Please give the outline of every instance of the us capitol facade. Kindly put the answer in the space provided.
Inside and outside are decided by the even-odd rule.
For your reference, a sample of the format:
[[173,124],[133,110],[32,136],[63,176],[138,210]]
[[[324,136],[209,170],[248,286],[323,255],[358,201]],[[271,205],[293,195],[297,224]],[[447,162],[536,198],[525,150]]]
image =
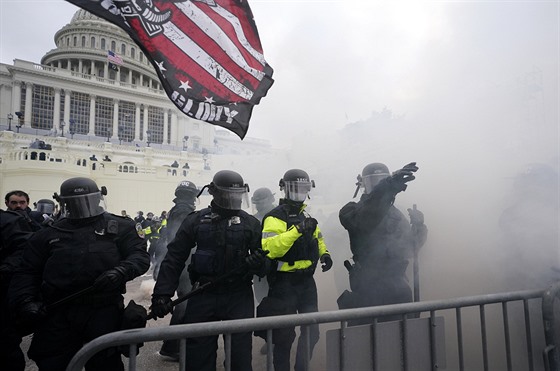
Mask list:
[[[167,97],[152,66],[140,49],[121,29],[83,10],[78,10],[69,23],[57,32],[54,37],[56,48],[48,51],[38,63],[15,59],[13,65],[0,64],[0,193],[2,197],[11,190],[20,189],[30,193],[31,202],[51,197],[65,179],[76,176],[90,177],[100,185],[107,185],[109,211],[119,214],[124,208],[132,217],[137,210],[159,212],[171,208],[174,189],[181,180],[190,180],[200,187],[210,181],[215,171],[233,166],[239,158],[262,158],[274,153],[268,141],[247,137],[242,141],[234,134],[203,122],[195,120],[181,113]],[[115,69],[109,67],[108,58],[109,49],[123,60]]]

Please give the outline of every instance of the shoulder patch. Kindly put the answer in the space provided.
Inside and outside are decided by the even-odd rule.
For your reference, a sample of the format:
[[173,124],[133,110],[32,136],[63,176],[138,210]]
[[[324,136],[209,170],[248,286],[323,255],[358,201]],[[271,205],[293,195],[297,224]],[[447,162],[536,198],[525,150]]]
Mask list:
[[145,233],[140,223],[136,223],[135,228],[137,233],[140,238],[144,239],[145,237]]

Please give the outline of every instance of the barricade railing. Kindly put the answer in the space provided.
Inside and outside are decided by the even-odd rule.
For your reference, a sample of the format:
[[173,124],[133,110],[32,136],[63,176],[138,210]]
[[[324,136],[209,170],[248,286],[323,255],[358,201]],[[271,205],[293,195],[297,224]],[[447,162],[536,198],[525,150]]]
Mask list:
[[560,371],[560,342],[560,323],[554,314],[559,312],[558,307],[555,307],[555,303],[560,300],[560,281],[547,289],[543,295],[543,301],[542,305],[544,328],[546,342],[546,346],[543,352],[543,360],[546,371]]
[[[532,371],[547,370],[560,371],[558,359],[557,334],[560,324],[554,316],[554,301],[559,298],[560,283],[548,289],[530,290],[429,301],[291,315],[168,326],[119,331],[96,338],[81,348],[68,365],[67,371],[79,371],[94,354],[107,348],[124,345],[130,345],[128,370],[136,371],[137,357],[137,344],[165,340],[180,339],[180,353],[179,370],[185,370],[186,338],[222,334],[224,338],[225,370],[230,370],[231,350],[231,334],[267,329],[268,344],[272,339],[272,329],[299,326],[304,333],[308,332],[306,326],[316,324],[340,323],[337,336],[339,354],[335,357],[337,364],[328,368],[344,371],[350,369],[348,340],[349,321],[371,319],[372,343],[380,342],[376,332],[382,322],[378,322],[378,318],[388,316],[401,316],[402,320],[398,324],[401,348],[399,366],[394,370],[417,371],[416,366],[411,363],[406,347],[415,339],[407,339],[412,332],[406,329],[419,317],[430,321],[428,355],[431,370],[495,370],[499,369],[512,370],[516,369]],[[456,325],[445,327],[444,355],[437,353],[441,351],[441,327],[441,320],[436,321],[442,314],[449,323],[454,321]],[[375,347],[371,345],[371,365],[368,369],[388,371],[379,366]],[[268,371],[273,370],[272,347],[268,347],[266,366]],[[476,327],[465,323],[467,319],[477,318],[480,332],[474,331]],[[480,334],[478,341],[465,339],[465,332]],[[473,361],[468,358],[477,352],[481,359]],[[512,325],[517,325],[513,332],[522,339],[512,338]],[[519,344],[523,344],[524,351],[519,351]],[[505,359],[496,360],[497,353]],[[455,335],[455,340],[449,340],[450,334]],[[471,310],[478,311],[478,315],[472,315]],[[443,356],[444,364],[438,364]],[[500,314],[501,321],[494,319]],[[543,355],[542,359],[538,355],[541,350]],[[512,340],[517,347],[513,350]],[[499,345],[494,344],[497,338]]]

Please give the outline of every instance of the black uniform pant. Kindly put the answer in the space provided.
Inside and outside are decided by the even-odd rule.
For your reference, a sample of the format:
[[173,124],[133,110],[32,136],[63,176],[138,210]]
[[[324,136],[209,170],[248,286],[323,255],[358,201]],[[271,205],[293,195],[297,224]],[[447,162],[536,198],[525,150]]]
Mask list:
[[[363,265],[360,269],[353,271],[350,275],[350,285],[353,291],[351,299],[346,307],[340,309],[365,307],[412,302],[412,291],[409,285],[405,273],[400,271],[397,272],[371,269]],[[379,317],[378,322],[400,320],[402,315]],[[362,320],[350,321],[348,325],[358,325],[373,322],[367,318]]]
[[[95,303],[81,304],[70,304],[53,311],[35,333],[28,354],[31,359],[35,361],[40,371],[57,371],[64,370],[72,358],[84,344],[102,335],[119,330],[121,325],[123,308],[123,299],[119,301],[108,302],[99,301]],[[86,371],[123,371],[124,367],[120,354],[116,348],[109,348],[94,355],[85,365]]]
[[10,311],[8,307],[8,301],[7,294],[9,283],[9,277],[0,277],[0,370],[4,370],[23,371],[25,368],[25,358],[20,346],[22,338],[16,331],[13,326],[13,320],[10,316]]
[[[284,273],[277,272],[273,280],[269,280],[270,287],[268,297],[284,302],[285,314],[309,313],[318,311],[318,301],[316,284],[311,273],[298,273],[296,272]],[[295,327],[281,329],[273,330],[273,341],[274,345],[273,354],[273,362],[275,371],[290,371],[290,356],[292,344],[295,339]],[[297,349],[295,367],[296,371],[305,370],[305,365],[312,357],[313,350],[319,339],[319,329],[318,325],[310,325],[301,328]]]
[[163,241],[160,241],[155,244],[154,252],[153,265],[153,271],[152,275],[154,280],[157,280],[157,276],[158,277],[161,264],[167,253],[167,247]]
[[[181,274],[179,280],[179,284],[177,290],[177,296],[181,297],[189,293],[192,289],[192,285],[190,279],[188,270],[188,266],[190,261],[190,257],[189,257]],[[170,321],[170,325],[183,324],[185,315],[186,308],[188,301],[184,301],[173,307],[173,311],[172,316]],[[168,354],[174,354],[178,355],[179,351],[179,340],[172,339],[164,341],[161,348],[161,351]]]
[[[205,291],[188,300],[185,316],[185,323],[196,323],[225,320],[241,319],[254,317],[254,305],[253,292],[250,284],[235,290]],[[203,337],[186,338],[186,366],[187,370],[206,371],[215,371],[218,345],[218,336],[207,336]],[[232,334],[231,341],[231,371],[252,371],[252,332]]]

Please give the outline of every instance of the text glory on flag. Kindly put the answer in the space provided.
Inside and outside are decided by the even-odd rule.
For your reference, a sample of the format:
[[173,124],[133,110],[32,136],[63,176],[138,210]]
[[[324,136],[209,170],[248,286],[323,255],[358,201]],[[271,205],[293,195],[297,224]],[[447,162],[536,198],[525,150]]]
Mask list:
[[122,28],[139,45],[154,67],[168,96],[179,109],[190,117],[229,129],[243,139],[247,132],[253,107],[258,104],[273,83],[273,70],[265,61],[257,30],[249,4],[243,0],[66,0]]

